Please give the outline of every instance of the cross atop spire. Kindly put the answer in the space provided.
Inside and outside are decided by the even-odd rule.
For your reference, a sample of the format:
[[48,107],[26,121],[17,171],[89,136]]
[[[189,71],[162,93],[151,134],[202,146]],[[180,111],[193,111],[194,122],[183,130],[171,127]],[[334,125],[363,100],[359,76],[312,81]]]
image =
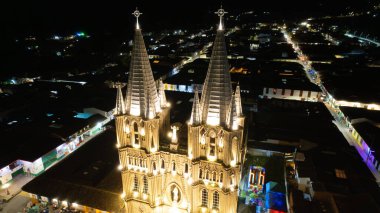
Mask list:
[[141,13],[140,12],[136,6],[136,10],[131,14],[134,15],[136,18],[136,29],[140,29],[140,28],[138,20],[139,16],[143,14]]
[[223,16],[229,12],[227,12],[222,8],[222,4],[221,7],[217,12],[216,10],[215,14],[217,14],[220,18],[219,26],[218,30],[223,30]]

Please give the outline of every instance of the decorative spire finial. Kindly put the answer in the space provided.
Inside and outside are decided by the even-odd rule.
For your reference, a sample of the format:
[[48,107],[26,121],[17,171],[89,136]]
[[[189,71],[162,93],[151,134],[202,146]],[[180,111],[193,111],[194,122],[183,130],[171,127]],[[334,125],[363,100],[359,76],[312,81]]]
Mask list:
[[139,23],[138,20],[139,16],[143,14],[141,13],[140,12],[136,6],[136,10],[132,13],[136,18],[136,29],[140,29]]
[[223,20],[223,16],[228,13],[229,12],[227,12],[222,8],[222,4],[221,3],[221,8],[216,12],[214,13],[216,14],[220,17],[220,21],[218,30],[223,30],[223,26],[222,24]]

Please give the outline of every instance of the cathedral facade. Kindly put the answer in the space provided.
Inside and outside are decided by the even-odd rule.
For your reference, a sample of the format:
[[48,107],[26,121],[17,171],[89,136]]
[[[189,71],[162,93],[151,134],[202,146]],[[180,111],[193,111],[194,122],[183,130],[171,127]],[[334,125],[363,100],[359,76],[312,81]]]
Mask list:
[[[187,149],[181,149],[180,144],[187,143],[178,139],[176,126],[170,126],[170,108],[166,100],[163,84],[161,79],[157,85],[154,80],[138,19],[141,13],[137,10],[133,13],[137,19],[126,96],[123,95],[121,86],[118,86],[115,117],[117,136],[117,145],[119,152],[123,189],[121,198],[124,202],[124,212],[221,212],[232,213],[237,211],[238,189],[246,148],[243,138],[244,124],[239,86],[233,91],[231,83],[222,19],[225,12],[221,9],[217,12],[220,20],[206,77],[200,99],[197,90],[194,95],[192,111],[188,122]],[[164,145],[162,139],[168,131],[172,132],[170,143]]]

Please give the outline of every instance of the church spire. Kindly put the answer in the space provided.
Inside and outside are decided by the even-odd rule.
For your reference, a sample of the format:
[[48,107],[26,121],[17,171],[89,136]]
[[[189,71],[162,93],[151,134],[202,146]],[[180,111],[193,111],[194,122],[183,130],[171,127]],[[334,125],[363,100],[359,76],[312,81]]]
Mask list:
[[196,125],[200,124],[201,120],[201,114],[200,116],[201,111],[200,110],[200,106],[198,94],[198,91],[197,86],[195,89],[193,103],[191,116],[190,120],[190,124],[192,125]]
[[231,101],[229,106],[227,120],[227,126],[229,129],[236,130],[238,129],[237,119],[236,106],[235,95],[232,95]]
[[242,111],[241,95],[240,94],[240,86],[238,82],[235,92],[235,95],[236,109],[237,116],[239,117],[243,116]]
[[136,10],[132,13],[136,18],[136,29],[140,29],[139,23],[138,19],[140,15],[142,15],[142,13],[140,13],[137,7],[136,6]]
[[[205,81],[203,88],[201,100],[202,118],[202,123],[205,123],[209,125],[218,125],[225,126],[226,122],[226,118],[229,105],[231,100],[232,92],[231,79],[229,71],[229,63],[228,65],[226,46],[224,36],[224,31],[222,26],[221,30],[217,30],[216,37],[213,45],[213,49]],[[224,9],[219,9],[217,13],[221,18],[225,13]]]
[[[145,118],[156,117],[156,112],[160,112],[160,103],[158,98],[156,85],[153,76],[146,49],[141,30],[139,26],[137,21],[134,37],[133,47],[131,59],[128,83],[127,87],[126,106],[126,113],[131,115],[138,116],[144,116]],[[141,14],[137,9],[133,14],[138,18]]]
[[216,12],[214,13],[218,15],[220,19],[219,22],[218,30],[224,30],[223,23],[223,19],[224,15],[228,13],[229,12],[224,11],[223,7],[222,9],[222,5],[221,3],[221,8]]
[[122,88],[122,87],[121,83],[116,83],[117,91],[116,104],[115,111],[115,115],[121,115],[126,113],[125,104],[124,105],[124,100],[121,88]]
[[165,94],[164,85],[162,81],[162,78],[160,78],[159,81],[159,92],[158,96],[159,94],[160,104],[161,108],[163,108],[167,107],[166,95]]

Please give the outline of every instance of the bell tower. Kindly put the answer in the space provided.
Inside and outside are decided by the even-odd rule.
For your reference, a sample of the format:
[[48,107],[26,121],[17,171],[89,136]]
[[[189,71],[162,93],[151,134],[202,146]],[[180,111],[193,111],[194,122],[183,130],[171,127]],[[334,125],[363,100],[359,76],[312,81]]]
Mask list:
[[223,17],[227,12],[220,8],[216,13],[220,18],[215,40],[206,78],[204,83],[200,103],[199,101],[197,91],[195,92],[192,112],[188,127],[188,157],[191,158],[193,183],[192,187],[193,201],[192,206],[193,212],[237,212],[238,187],[241,177],[241,172],[245,151],[245,145],[243,142],[244,118],[241,109],[240,90],[238,85],[234,94],[232,88],[224,34]]

